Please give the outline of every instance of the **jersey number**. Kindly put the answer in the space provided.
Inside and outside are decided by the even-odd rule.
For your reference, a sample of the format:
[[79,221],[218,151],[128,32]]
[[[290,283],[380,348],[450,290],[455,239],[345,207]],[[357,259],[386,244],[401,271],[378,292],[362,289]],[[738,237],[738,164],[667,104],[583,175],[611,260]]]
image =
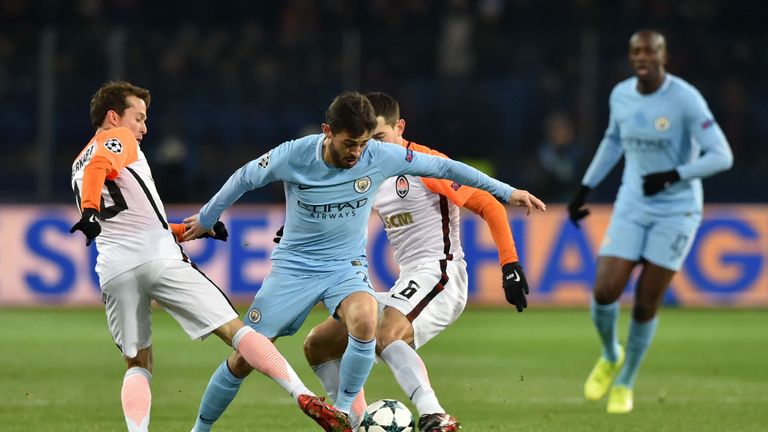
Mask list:
[[[104,184],[107,188],[110,198],[114,205],[106,206],[104,198],[101,198],[100,205],[101,210],[99,215],[102,220],[110,219],[128,208],[126,201],[120,189],[114,181],[106,180]],[[78,208],[81,209],[81,194],[76,181],[74,185],[74,190],[77,202]]]
[[398,293],[391,295],[396,298],[400,298],[409,299],[415,294],[420,287],[416,281],[410,280],[407,287]]

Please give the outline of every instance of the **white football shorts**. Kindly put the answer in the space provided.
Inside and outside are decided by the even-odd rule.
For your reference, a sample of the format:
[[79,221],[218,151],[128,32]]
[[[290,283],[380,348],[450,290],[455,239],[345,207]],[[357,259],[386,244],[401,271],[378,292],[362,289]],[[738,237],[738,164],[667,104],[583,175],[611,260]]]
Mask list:
[[418,349],[441,332],[458,318],[465,308],[467,301],[468,278],[465,260],[452,261],[440,260],[419,265],[409,268],[401,268],[401,274],[393,287],[387,292],[377,292],[380,311],[387,305],[401,311],[411,321],[414,332],[414,348]]
[[136,357],[138,350],[151,346],[151,300],[154,300],[175,319],[192,339],[202,339],[224,324],[239,316],[223,292],[200,271],[189,262],[178,260],[154,260],[127,271],[107,282],[102,288],[102,300],[105,304],[108,324],[112,337],[126,358]]

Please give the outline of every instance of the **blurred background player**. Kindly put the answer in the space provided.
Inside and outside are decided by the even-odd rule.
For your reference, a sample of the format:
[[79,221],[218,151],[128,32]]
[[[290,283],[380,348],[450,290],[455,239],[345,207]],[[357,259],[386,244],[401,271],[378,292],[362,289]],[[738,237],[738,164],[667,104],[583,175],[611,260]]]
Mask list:
[[[331,316],[342,323],[347,344],[339,365],[339,391],[335,400],[335,407],[346,413],[350,412],[353,401],[361,390],[374,362],[378,304],[368,278],[366,250],[368,220],[376,192],[386,179],[407,174],[449,178],[458,183],[482,187],[510,204],[545,210],[545,204],[525,191],[516,190],[464,164],[424,154],[415,154],[413,150],[369,139],[377,124],[373,108],[366,97],[356,92],[345,92],[336,97],[327,110],[322,132],[284,143],[236,171],[214,197],[195,215],[184,220],[189,226],[184,238],[192,238],[210,230],[221,214],[247,191],[258,188],[275,181],[283,181],[286,195],[286,221],[282,240],[272,252],[272,271],[256,295],[246,317],[246,323],[268,338],[295,334],[314,305],[322,300]],[[205,421],[218,419],[236,394],[243,379],[252,369],[237,353],[233,353],[223,367],[214,373],[203,397],[195,430]],[[327,426],[326,430],[352,430],[345,415]]]
[[[625,155],[625,167],[613,214],[599,253],[591,315],[603,346],[602,354],[586,381],[584,389],[585,398],[597,401],[607,393],[615,376],[607,407],[609,413],[626,413],[633,409],[633,387],[637,371],[652,340],[658,323],[657,312],[669,283],[684,261],[702,217],[703,200],[701,179],[730,168],[734,160],[727,141],[700,93],[685,81],[666,72],[667,54],[665,38],[659,32],[644,30],[634,34],[629,41],[629,62],[636,75],[616,85],[611,94],[609,124],[604,137],[582,181],[581,187],[568,206],[570,219],[576,224],[590,212],[583,207],[588,193],[599,184],[620,159]],[[619,343],[616,333],[620,298],[636,265],[642,266],[636,286],[634,306],[625,350]]]
[[[152,363],[150,304],[153,299],[172,315],[191,338],[200,339],[213,333],[238,350],[252,367],[271,377],[302,404],[333,411],[310,392],[270,341],[243,324],[224,293],[190,261],[178,243],[186,230],[183,224],[169,224],[146,159],[139,145],[147,130],[147,111],[151,98],[149,91],[126,82],[112,82],[102,86],[91,99],[91,121],[97,132],[73,163],[71,184],[82,216],[69,232],[80,230],[86,235],[86,247],[95,239],[98,253],[96,266],[110,331],[127,364],[121,392],[122,407],[129,432],[147,431],[150,420]],[[223,223],[219,223],[186,239],[210,236],[226,241],[227,233]]]
[[[467,302],[468,277],[460,240],[460,208],[464,207],[481,216],[487,223],[498,250],[503,276],[502,284],[508,302],[515,305],[520,313],[527,305],[528,284],[518,258],[505,207],[487,192],[448,181],[404,175],[387,179],[377,193],[373,206],[382,220],[400,271],[399,278],[389,292],[376,294],[382,310],[376,333],[377,353],[391,369],[398,383],[417,408],[419,415],[419,431],[440,432],[456,431],[460,426],[457,419],[447,413],[440,404],[432,387],[423,361],[416,351],[458,319]],[[312,330],[305,341],[305,355],[313,370],[317,374],[330,398],[336,399],[339,387],[339,367],[346,342],[346,330],[340,321],[329,318]],[[377,92],[366,94],[374,109],[378,124],[373,133],[373,139],[394,143],[414,151],[445,157],[442,153],[404,139],[405,120],[401,118],[398,101],[384,93]],[[353,424],[358,423],[366,404],[362,391],[353,405]]]

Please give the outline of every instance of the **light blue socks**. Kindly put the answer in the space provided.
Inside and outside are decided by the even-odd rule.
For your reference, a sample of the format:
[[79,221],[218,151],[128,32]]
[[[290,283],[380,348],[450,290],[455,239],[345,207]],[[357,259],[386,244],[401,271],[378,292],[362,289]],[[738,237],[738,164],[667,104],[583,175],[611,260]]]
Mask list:
[[210,380],[202,398],[198,414],[193,431],[196,432],[209,432],[214,422],[217,421],[235,397],[244,379],[231,374],[226,359],[214,372]]
[[618,319],[620,309],[620,305],[618,301],[605,305],[598,304],[592,297],[590,310],[592,319],[600,337],[603,347],[603,357],[611,363],[618,361],[619,351],[619,344],[617,335]]
[[347,347],[342,357],[340,367],[340,377],[338,394],[334,406],[338,409],[348,413],[350,412],[353,401],[362,388],[370,372],[375,360],[375,338],[368,341],[362,341],[349,334]]
[[614,385],[622,385],[632,389],[637,372],[647,350],[651,343],[655,334],[658,323],[658,317],[654,317],[653,319],[647,322],[643,323],[638,322],[633,318],[630,323],[629,335],[627,341],[625,362],[620,372],[615,381]]

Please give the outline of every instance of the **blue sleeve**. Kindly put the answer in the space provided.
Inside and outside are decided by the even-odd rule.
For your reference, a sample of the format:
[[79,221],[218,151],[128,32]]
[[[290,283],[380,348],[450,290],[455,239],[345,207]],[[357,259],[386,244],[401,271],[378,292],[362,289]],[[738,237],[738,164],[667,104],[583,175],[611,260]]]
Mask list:
[[619,161],[623,155],[623,148],[621,144],[620,131],[618,124],[613,114],[613,109],[611,106],[611,114],[609,119],[609,123],[604,136],[582,180],[582,184],[591,188],[595,188],[607,175]]
[[199,213],[199,223],[206,228],[212,228],[223,212],[241,197],[244,193],[281,179],[282,162],[286,160],[286,145],[284,144],[249,162],[233,173],[221,188],[201,209]]
[[514,188],[489,176],[466,164],[446,158],[434,156],[404,148],[397,145],[385,143],[378,143],[377,148],[379,166],[386,178],[406,174],[416,176],[447,179],[452,180],[460,184],[484,190],[488,192],[507,203]]
[[733,165],[733,155],[727,140],[708,107],[706,102],[697,90],[692,89],[692,94],[687,98],[686,113],[686,126],[691,135],[699,145],[704,154],[700,157],[696,157],[690,162],[677,167],[677,171],[682,179],[703,178],[728,169]]

